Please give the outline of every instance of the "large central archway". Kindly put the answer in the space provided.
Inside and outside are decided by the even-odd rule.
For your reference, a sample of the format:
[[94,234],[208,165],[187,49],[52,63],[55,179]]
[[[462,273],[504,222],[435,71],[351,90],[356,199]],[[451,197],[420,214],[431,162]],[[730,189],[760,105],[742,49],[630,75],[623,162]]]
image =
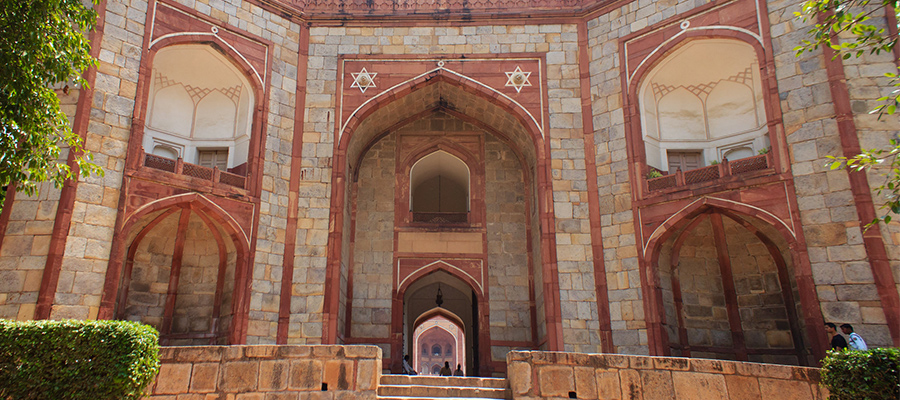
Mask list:
[[[346,123],[339,124],[332,182],[331,227],[325,301],[323,343],[372,343],[384,348],[385,366],[397,371],[404,353],[411,345],[410,315],[404,316],[404,286],[418,281],[422,267],[444,259],[462,271],[468,288],[459,291],[471,300],[473,325],[481,324],[481,334],[466,335],[467,351],[475,351],[467,358],[467,372],[487,375],[504,369],[505,352],[515,348],[562,350],[558,285],[556,281],[554,232],[546,144],[534,119],[515,104],[479,85],[440,69],[431,74],[394,87],[357,109]],[[414,210],[412,185],[422,186],[412,168],[430,157],[441,158],[428,168],[434,190],[454,194],[453,203],[465,205],[450,209]],[[451,191],[448,180],[461,188]],[[491,319],[491,310],[503,317]]]

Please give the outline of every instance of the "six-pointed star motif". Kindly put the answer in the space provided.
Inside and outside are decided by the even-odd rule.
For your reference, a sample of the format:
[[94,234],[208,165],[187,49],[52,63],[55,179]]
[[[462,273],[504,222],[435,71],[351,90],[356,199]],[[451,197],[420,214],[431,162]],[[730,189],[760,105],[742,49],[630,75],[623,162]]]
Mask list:
[[517,92],[520,92],[523,87],[528,86],[532,86],[528,79],[531,73],[532,72],[523,72],[518,65],[515,70],[511,72],[504,72],[508,78],[508,82],[504,85],[507,87],[511,86],[515,88]]
[[351,88],[355,87],[360,89],[363,94],[368,88],[372,87],[376,87],[374,80],[377,74],[373,72],[371,73],[366,70],[366,68],[362,68],[361,72],[355,73],[350,73],[353,79],[353,83],[351,84]]

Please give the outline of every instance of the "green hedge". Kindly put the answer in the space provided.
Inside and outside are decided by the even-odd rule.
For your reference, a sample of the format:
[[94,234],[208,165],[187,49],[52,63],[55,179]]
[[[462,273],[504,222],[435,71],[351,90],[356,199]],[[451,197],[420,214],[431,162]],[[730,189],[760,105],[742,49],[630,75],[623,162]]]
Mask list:
[[0,320],[0,399],[8,400],[31,399],[84,399],[88,400],[139,399],[159,371],[158,344],[158,333],[152,327],[124,321],[38,321],[20,322]]
[[831,392],[830,399],[839,400],[885,399],[890,400],[900,399],[900,348],[877,348],[866,351],[830,351],[824,362],[822,370],[822,382]]

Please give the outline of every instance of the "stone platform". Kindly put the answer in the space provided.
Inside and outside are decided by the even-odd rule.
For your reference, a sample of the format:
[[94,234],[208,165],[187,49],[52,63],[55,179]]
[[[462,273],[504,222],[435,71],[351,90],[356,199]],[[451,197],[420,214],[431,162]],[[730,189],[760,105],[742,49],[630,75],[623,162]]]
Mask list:
[[265,346],[217,346],[163,347],[159,353],[162,364],[159,376],[149,390],[151,400],[241,400],[370,399],[481,398],[526,400],[547,399],[631,399],[646,400],[669,399],[761,399],[826,400],[829,392],[820,385],[819,370],[815,368],[716,360],[624,355],[529,351],[510,352],[507,357],[508,379],[416,377],[382,375],[382,356],[380,348],[373,346]]

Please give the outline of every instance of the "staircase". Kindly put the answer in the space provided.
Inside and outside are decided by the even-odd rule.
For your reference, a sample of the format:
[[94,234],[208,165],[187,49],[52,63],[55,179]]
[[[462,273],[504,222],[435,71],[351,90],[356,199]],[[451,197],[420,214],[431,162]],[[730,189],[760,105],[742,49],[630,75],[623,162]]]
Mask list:
[[427,400],[434,399],[457,400],[506,399],[512,399],[508,387],[507,379],[501,378],[449,377],[393,375],[382,375],[377,393],[377,398],[383,400]]

